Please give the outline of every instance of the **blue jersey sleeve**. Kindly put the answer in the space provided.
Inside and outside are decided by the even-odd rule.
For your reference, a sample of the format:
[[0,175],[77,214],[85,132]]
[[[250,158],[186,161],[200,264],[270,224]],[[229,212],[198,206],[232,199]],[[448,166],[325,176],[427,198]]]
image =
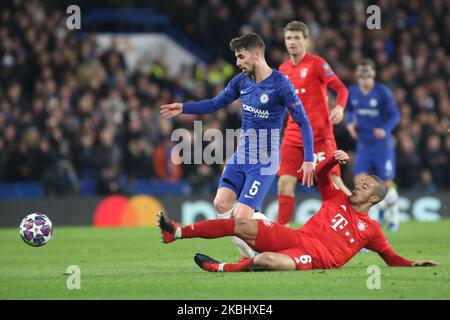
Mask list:
[[383,103],[384,101],[383,110],[383,124],[382,128],[384,129],[386,133],[391,133],[400,120],[400,114],[393,96],[389,88],[383,86]]
[[355,116],[355,111],[351,103],[351,99],[353,95],[353,91],[354,92],[352,88],[349,88],[349,94],[345,110],[345,123],[348,124],[352,123],[352,122],[356,121]]
[[240,95],[239,90],[240,74],[238,74],[229,82],[227,86],[220,94],[213,98],[196,102],[183,103],[183,114],[203,114],[210,113],[214,112],[223,107],[228,105],[237,99]]
[[314,151],[313,135],[312,128],[303,106],[295,91],[294,87],[290,81],[283,76],[281,81],[278,87],[278,92],[281,99],[284,105],[288,110],[300,128],[303,142],[304,144],[304,162],[314,162]]

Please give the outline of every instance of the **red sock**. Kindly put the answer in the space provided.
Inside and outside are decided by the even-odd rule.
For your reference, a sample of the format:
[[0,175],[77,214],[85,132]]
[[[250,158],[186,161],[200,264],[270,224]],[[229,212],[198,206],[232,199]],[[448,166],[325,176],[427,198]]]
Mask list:
[[248,271],[251,267],[253,264],[253,262],[254,258],[248,258],[241,261],[242,262],[231,264],[233,263],[226,263],[223,268],[223,272],[233,272]]
[[235,219],[218,219],[216,220],[207,220],[181,227],[181,238],[193,238],[195,237],[211,239],[234,235],[234,227]]
[[279,195],[278,198],[279,209],[278,212],[278,217],[277,222],[284,225],[285,224],[290,223],[291,220],[294,212],[295,200],[294,196]]

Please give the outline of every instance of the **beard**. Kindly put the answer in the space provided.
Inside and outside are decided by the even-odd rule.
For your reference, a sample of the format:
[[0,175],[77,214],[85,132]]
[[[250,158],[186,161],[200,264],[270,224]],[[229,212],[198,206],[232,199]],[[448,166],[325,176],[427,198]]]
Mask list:
[[255,66],[250,66],[252,67],[247,67],[242,69],[242,70],[246,75],[251,77],[252,76],[255,74]]

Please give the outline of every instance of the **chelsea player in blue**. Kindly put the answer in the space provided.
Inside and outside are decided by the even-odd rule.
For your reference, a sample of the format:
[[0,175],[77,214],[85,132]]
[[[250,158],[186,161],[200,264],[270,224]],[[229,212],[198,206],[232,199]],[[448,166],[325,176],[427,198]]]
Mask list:
[[372,60],[364,58],[357,66],[356,70],[357,84],[350,87],[346,115],[347,128],[350,134],[357,142],[354,171],[355,175],[355,184],[365,175],[373,173],[383,179],[388,189],[385,199],[380,205],[381,213],[385,210],[389,230],[396,231],[399,227],[399,216],[397,203],[399,196],[394,186],[395,172],[395,153],[392,132],[400,119],[400,115],[390,89],[386,86],[375,82],[375,64]]
[[[313,137],[310,123],[292,84],[283,74],[268,66],[264,56],[265,45],[261,37],[255,33],[251,33],[230,40],[230,48],[236,55],[236,64],[242,72],[236,75],[219,95],[211,99],[190,103],[174,103],[161,106],[162,117],[169,118],[182,114],[201,114],[210,113],[228,105],[239,98],[242,104],[242,122],[241,135],[238,146],[232,157],[228,160],[221,177],[214,202],[219,218],[228,218],[232,216],[239,219],[264,218],[264,215],[257,212],[261,207],[263,201],[276,176],[279,165],[280,133],[287,108],[300,127],[305,146],[304,164],[299,164],[299,168],[304,174],[302,183],[311,186],[313,182],[314,167],[313,160]],[[239,238],[233,237],[235,243],[243,256],[252,257],[254,252]],[[233,207],[237,199],[237,205]]]

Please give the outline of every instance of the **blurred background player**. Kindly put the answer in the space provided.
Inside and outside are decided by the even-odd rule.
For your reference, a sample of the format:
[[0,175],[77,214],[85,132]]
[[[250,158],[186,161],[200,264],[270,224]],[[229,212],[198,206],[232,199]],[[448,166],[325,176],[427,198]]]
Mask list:
[[375,64],[372,60],[365,58],[358,63],[356,71],[357,84],[350,87],[346,118],[347,127],[350,134],[357,142],[354,169],[355,176],[354,180],[355,186],[362,177],[373,172],[378,176],[383,179],[388,189],[386,197],[380,205],[381,210],[385,210],[389,230],[394,231],[399,230],[399,217],[397,201],[399,197],[393,181],[395,177],[395,153],[392,132],[400,119],[400,115],[390,89],[386,86],[375,82],[376,69]]
[[[286,75],[293,84],[299,97],[300,98],[313,128],[314,146],[314,160],[316,164],[331,156],[337,148],[333,132],[333,124],[339,124],[343,119],[345,106],[347,101],[348,91],[345,86],[323,58],[306,51],[309,41],[309,28],[304,22],[292,21],[284,29],[284,35],[285,45],[290,58],[279,67],[280,72]],[[278,223],[288,225],[294,213],[295,201],[295,190],[296,184],[301,175],[298,166],[303,156],[303,140],[298,126],[290,114],[284,133],[281,150],[281,159],[278,186],[278,201],[279,205],[278,216]],[[334,166],[332,173],[332,178],[335,184],[347,194],[351,193],[345,186],[340,176],[340,166]],[[330,113],[328,103],[327,86],[337,94],[337,104]]]
[[[236,55],[236,65],[243,71],[234,77],[220,94],[212,99],[189,103],[174,103],[161,106],[161,114],[168,119],[181,114],[203,114],[213,112],[228,105],[240,97],[242,105],[242,133],[237,149],[225,166],[214,201],[214,205],[217,210],[219,218],[227,218],[250,219],[255,218],[255,209],[259,210],[265,197],[275,178],[279,165],[279,145],[280,133],[287,107],[300,129],[305,143],[304,153],[296,161],[296,168],[301,166],[301,170],[304,175],[303,184],[312,185],[314,167],[313,160],[313,146],[312,129],[302,105],[291,83],[279,72],[268,66],[264,56],[265,45],[260,36],[255,33],[250,33],[231,40],[230,48]],[[243,255],[248,257],[253,255],[253,251],[241,240],[234,236],[233,240]],[[265,137],[267,143],[261,143]],[[237,199],[237,205],[233,207]],[[264,162],[270,159],[269,163]]]

